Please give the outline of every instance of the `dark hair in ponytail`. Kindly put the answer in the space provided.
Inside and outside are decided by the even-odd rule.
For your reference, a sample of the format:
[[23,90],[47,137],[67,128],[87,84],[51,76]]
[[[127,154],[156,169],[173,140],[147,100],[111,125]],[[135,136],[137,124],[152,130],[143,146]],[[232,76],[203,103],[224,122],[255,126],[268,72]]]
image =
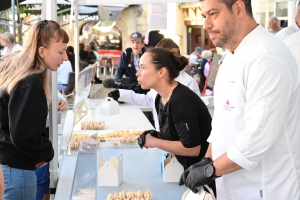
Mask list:
[[179,74],[180,71],[183,70],[188,63],[188,59],[183,56],[178,55],[178,51],[172,50],[171,51],[163,48],[151,48],[147,50],[146,53],[150,53],[152,56],[152,63],[155,67],[158,71],[159,70],[164,67],[168,70],[169,74],[170,81],[174,80]]

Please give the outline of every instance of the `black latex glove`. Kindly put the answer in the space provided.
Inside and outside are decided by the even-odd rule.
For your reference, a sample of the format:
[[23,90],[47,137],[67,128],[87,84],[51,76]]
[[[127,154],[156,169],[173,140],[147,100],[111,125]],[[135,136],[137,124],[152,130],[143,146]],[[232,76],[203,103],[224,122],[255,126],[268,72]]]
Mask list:
[[119,101],[118,100],[120,96],[119,90],[117,89],[115,90],[114,90],[108,93],[108,97],[110,97],[114,99],[115,101]]
[[146,135],[149,134],[154,137],[158,138],[158,132],[154,130],[149,130],[145,131],[139,136],[138,141],[139,146],[142,148],[144,147],[146,140]]
[[181,176],[179,181],[179,185],[183,185],[184,184],[189,188],[195,193],[199,192],[198,191],[197,187],[203,186],[206,184],[208,184],[215,180],[218,177],[213,174],[213,176],[209,177],[205,176],[204,171],[205,167],[209,165],[212,165],[213,161],[209,158],[203,158],[201,161],[191,166],[186,170],[183,172]]

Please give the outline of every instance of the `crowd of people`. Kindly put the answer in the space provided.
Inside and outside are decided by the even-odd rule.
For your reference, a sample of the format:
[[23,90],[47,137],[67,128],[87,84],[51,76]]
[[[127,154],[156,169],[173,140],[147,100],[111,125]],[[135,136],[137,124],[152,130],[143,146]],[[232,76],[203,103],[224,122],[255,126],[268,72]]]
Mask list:
[[[212,119],[207,108],[201,99],[201,85],[207,78],[215,49],[205,50],[197,46],[189,59],[181,55],[179,46],[171,39],[162,37],[150,46],[145,47],[145,41],[149,44],[151,37],[146,40],[139,31],[130,34],[130,47],[123,51],[114,81],[120,81],[125,76],[141,88],[137,90],[118,89],[111,91],[108,95],[116,100],[151,107],[154,119],[155,130],[147,130],[139,136],[138,143],[141,148],[158,148],[174,155],[185,169],[178,183],[191,189],[194,193],[198,193],[198,188],[207,184],[212,188],[218,199],[241,199],[245,200],[266,199],[290,199],[295,200],[300,198],[300,62],[299,58],[300,36],[300,9],[298,5],[294,25],[281,29],[276,18],[271,16],[269,25],[272,31],[267,30],[257,23],[253,17],[250,0],[236,1],[214,0],[201,0],[201,7],[204,18],[204,26],[211,40],[216,47],[227,49],[227,53],[220,66],[214,88],[214,115]],[[4,190],[4,199],[38,199],[49,198],[49,163],[55,154],[46,127],[47,113],[51,99],[48,85],[50,71],[61,71],[65,76],[58,76],[60,90],[66,87],[67,74],[74,71],[75,55],[73,46],[67,46],[69,39],[68,35],[56,22],[45,20],[36,23],[30,30],[22,48],[9,33],[1,34],[1,43],[4,47],[1,51],[0,74],[0,156],[0,190]],[[99,61],[97,37],[87,45],[81,37],[79,42],[81,63],[91,64]],[[66,103],[62,97],[58,105],[58,110],[64,111]],[[199,77],[197,81],[193,78],[195,65]],[[6,184],[9,179],[12,184]]]

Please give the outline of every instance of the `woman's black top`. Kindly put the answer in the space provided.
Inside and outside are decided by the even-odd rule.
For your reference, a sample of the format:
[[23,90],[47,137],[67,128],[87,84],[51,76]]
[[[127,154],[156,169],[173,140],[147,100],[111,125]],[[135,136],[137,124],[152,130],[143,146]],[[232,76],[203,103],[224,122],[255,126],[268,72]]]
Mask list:
[[[201,149],[199,155],[195,157],[184,156],[176,155],[176,157],[186,170],[190,166],[198,162],[203,158],[206,153],[208,146],[207,140],[210,134],[211,130],[211,117],[209,112],[206,106],[200,98],[200,97],[187,87],[178,82],[178,86],[174,89],[170,98],[168,102],[163,106],[160,97],[159,103],[158,120],[159,118],[160,129],[163,139],[173,141],[181,141],[184,147],[188,148],[192,148],[200,145]],[[157,105],[157,98],[156,103]]]
[[47,139],[45,133],[46,121],[48,110],[47,102],[43,85],[40,75],[34,74],[18,82],[9,96],[6,91],[0,90],[0,163],[15,168],[29,170],[35,170],[35,163],[38,161],[43,161],[50,162],[54,156],[54,152],[51,141]]

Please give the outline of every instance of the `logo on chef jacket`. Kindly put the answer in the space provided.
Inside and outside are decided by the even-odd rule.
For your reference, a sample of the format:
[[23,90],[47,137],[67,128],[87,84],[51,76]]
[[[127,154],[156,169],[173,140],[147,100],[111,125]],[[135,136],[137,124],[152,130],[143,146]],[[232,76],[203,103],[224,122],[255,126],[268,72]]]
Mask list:
[[230,103],[229,99],[228,101],[227,99],[224,105],[223,105],[225,110],[230,111],[232,111],[235,107],[231,104]]

